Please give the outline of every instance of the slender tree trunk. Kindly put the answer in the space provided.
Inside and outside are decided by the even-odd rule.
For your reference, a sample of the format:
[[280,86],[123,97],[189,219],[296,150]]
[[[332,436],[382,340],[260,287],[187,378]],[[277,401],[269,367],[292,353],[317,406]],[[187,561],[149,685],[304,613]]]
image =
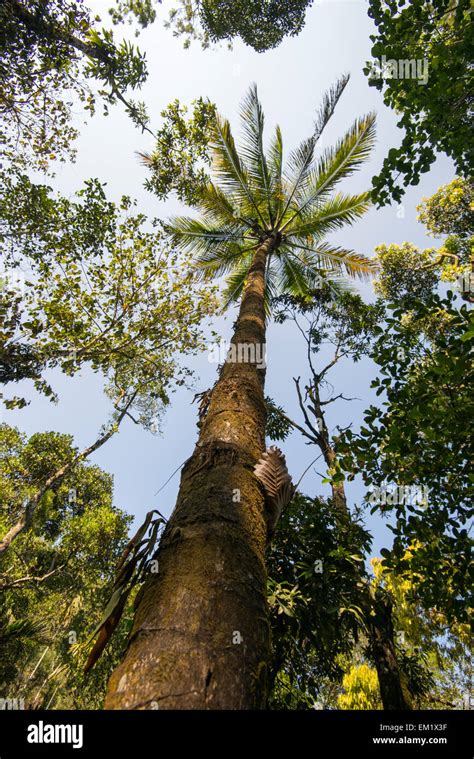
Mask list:
[[[183,469],[176,507],[161,541],[158,553],[159,573],[150,576],[143,589],[125,657],[110,679],[105,707],[111,709],[240,709],[261,708],[265,705],[267,668],[270,647],[264,557],[266,538],[264,494],[252,471],[265,446],[264,367],[258,368],[255,360],[243,362],[230,354],[214,387],[194,453]],[[246,284],[232,342],[238,358],[245,355],[245,345],[265,350],[264,286],[266,259],[277,244],[276,238],[267,238],[257,251]]]
[[[369,633],[369,642],[370,650],[377,672],[381,697],[384,709],[389,710],[411,709],[410,698],[398,665],[397,655],[394,640],[394,635],[392,617],[392,608],[390,602],[379,593],[373,598],[367,587],[366,600],[366,621]],[[312,387],[311,401],[316,418],[320,420],[315,439],[322,453],[326,464],[329,469],[333,467],[337,461],[337,455],[331,443],[329,433],[322,408],[318,385],[316,381]],[[333,483],[331,487],[334,506],[341,522],[341,528],[344,529],[344,525],[349,523],[351,518],[347,503],[344,483]]]
[[[381,697],[384,709],[389,710],[411,709],[408,696],[398,664],[397,656],[394,641],[391,604],[377,595],[374,600],[367,587],[367,607],[366,620],[368,625],[370,650],[377,672]],[[332,486],[332,494],[334,503],[340,514],[345,510],[346,514],[345,521],[350,520],[345,491],[343,484],[339,483]],[[325,458],[329,466],[336,461],[336,455],[327,438],[327,454]],[[370,613],[375,610],[375,617]]]
[[377,671],[383,708],[387,710],[406,710],[412,708],[409,694],[398,665],[397,657],[394,640],[394,634],[392,618],[392,607],[389,599],[383,598],[382,593],[376,593],[373,603],[374,616],[369,616],[368,621],[371,654]]

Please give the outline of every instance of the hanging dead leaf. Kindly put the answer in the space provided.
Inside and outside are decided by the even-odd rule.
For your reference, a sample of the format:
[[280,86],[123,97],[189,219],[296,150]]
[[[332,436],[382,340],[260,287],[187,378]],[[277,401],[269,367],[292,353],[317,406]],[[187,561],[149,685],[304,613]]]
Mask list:
[[256,477],[262,484],[265,490],[267,506],[267,525],[270,538],[273,534],[277,523],[280,517],[282,510],[286,507],[293,497],[295,490],[291,477],[288,472],[285,456],[277,446],[271,446],[265,452],[255,466],[254,471]]

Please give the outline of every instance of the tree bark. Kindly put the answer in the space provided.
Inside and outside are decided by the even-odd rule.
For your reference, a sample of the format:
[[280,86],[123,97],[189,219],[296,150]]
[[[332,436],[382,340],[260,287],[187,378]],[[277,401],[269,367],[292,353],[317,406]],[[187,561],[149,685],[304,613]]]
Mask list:
[[[264,369],[255,360],[241,361],[229,356],[214,387],[195,450],[183,469],[177,503],[163,536],[157,554],[159,572],[148,579],[143,588],[124,660],[114,672],[109,682],[105,707],[109,709],[249,709],[265,707],[270,638],[266,599],[266,575],[264,557],[267,536],[263,490],[253,473],[253,468],[265,447]],[[238,354],[239,346],[265,346],[264,290],[266,260],[279,241],[270,236],[260,244],[249,272],[231,345]]]
[[382,702],[384,710],[408,710],[412,708],[409,694],[398,665],[397,656],[394,641],[394,634],[392,618],[392,607],[389,599],[383,598],[380,592],[376,593],[373,602],[374,616],[368,618],[370,650],[377,671]]

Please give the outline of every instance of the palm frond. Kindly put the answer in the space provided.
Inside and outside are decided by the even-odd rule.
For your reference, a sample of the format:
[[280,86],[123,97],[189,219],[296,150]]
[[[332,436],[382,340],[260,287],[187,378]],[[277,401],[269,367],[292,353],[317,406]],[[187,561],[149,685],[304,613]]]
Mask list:
[[347,195],[333,192],[337,183],[354,172],[368,156],[373,145],[375,117],[371,114],[355,121],[351,128],[333,149],[326,149],[315,161],[315,146],[348,82],[349,76],[342,76],[325,96],[315,121],[313,134],[289,155],[287,168],[283,171],[283,147],[281,131],[278,126],[265,156],[263,148],[264,116],[255,84],[248,92],[241,106],[244,136],[241,156],[237,151],[228,121],[216,116],[213,128],[213,164],[216,180],[205,185],[197,203],[203,215],[199,218],[177,217],[167,226],[176,248],[193,251],[195,269],[203,279],[225,275],[227,284],[223,297],[224,308],[237,301],[242,295],[255,252],[267,233],[280,233],[281,241],[267,260],[265,283],[265,309],[269,314],[272,300],[281,292],[306,297],[326,283],[335,289],[348,287],[345,277],[365,278],[373,272],[374,266],[371,260],[351,250],[324,242],[326,235],[361,217],[370,207],[370,193]]
[[213,222],[213,224],[234,225],[242,224],[252,229],[252,220],[246,219],[239,215],[238,211],[232,198],[227,195],[224,191],[212,182],[209,182],[200,189],[199,198],[199,208],[204,218]]
[[294,243],[289,246],[297,252],[299,260],[306,266],[315,270],[321,271],[321,269],[332,276],[345,269],[346,274],[354,278],[366,279],[374,274],[376,266],[375,262],[362,254],[356,253],[355,251],[326,243],[322,243],[313,247],[301,245]]
[[265,282],[264,303],[265,313],[267,317],[271,317],[272,307],[272,303],[279,293],[278,284],[278,279],[275,268],[272,264],[272,260],[271,258],[267,268]]
[[340,181],[354,173],[369,156],[375,141],[375,114],[370,114],[356,120],[349,131],[337,144],[335,148],[326,149],[320,159],[307,175],[307,182],[303,181],[298,189],[297,201],[298,207],[282,227],[283,232],[296,218],[309,210],[329,194]]
[[228,243],[224,246],[216,246],[215,249],[204,252],[200,254],[195,258],[194,265],[196,272],[201,274],[203,279],[208,279],[218,277],[231,272],[246,253],[254,252],[258,243],[243,249],[240,244]]
[[287,167],[284,172],[284,178],[288,188],[284,209],[279,218],[278,222],[281,223],[292,203],[295,196],[302,184],[304,184],[311,172],[314,156],[316,140],[314,135],[303,141],[297,149],[291,152],[288,160]]
[[274,210],[274,218],[279,219],[282,210],[284,199],[283,184],[282,180],[283,172],[283,143],[281,129],[277,124],[274,136],[270,144],[268,154],[268,165],[270,173],[272,199],[272,203]]
[[298,259],[298,257],[288,252],[281,260],[279,290],[284,293],[296,297],[305,296],[310,288],[310,279],[318,277],[318,272],[312,270],[308,271],[308,267]]
[[204,221],[188,217],[173,217],[166,226],[166,231],[170,234],[172,243],[177,247],[183,250],[191,251],[197,254],[203,253],[214,250],[216,246],[221,246],[227,243],[243,242],[246,228],[239,224],[224,226],[214,227],[207,225]]
[[0,640],[3,644],[9,641],[25,640],[27,639],[36,640],[44,640],[48,631],[48,626],[46,620],[35,620],[28,618],[22,618],[9,623],[0,629]]
[[242,204],[247,203],[253,210],[264,227],[265,221],[261,214],[257,200],[254,196],[251,188],[247,172],[241,161],[236,149],[229,122],[216,115],[213,128],[213,141],[212,145],[213,159],[213,168],[216,175],[221,184],[234,198],[239,200]]
[[314,126],[314,133],[317,139],[320,137],[326,126],[333,114],[338,102],[346,87],[350,78],[350,74],[344,74],[336,81],[324,95],[322,104],[316,118]]
[[268,221],[271,227],[273,220],[271,201],[271,186],[270,175],[263,147],[264,115],[262,107],[258,97],[257,86],[253,84],[241,104],[240,111],[241,120],[243,125],[243,137],[241,149],[251,181],[253,197],[262,198],[268,213]]
[[302,220],[295,218],[287,230],[286,235],[290,240],[294,238],[321,237],[346,225],[350,225],[365,214],[371,206],[370,193],[365,192],[357,195],[347,195],[338,193],[312,209],[312,213]]
[[226,310],[231,304],[239,300],[242,294],[246,279],[252,263],[253,257],[247,253],[235,267],[234,270],[226,280],[226,287],[223,293],[222,311]]
[[274,179],[278,179],[281,181],[283,166],[283,141],[280,127],[277,125],[275,129],[275,133],[269,147],[268,156],[268,163],[269,169]]

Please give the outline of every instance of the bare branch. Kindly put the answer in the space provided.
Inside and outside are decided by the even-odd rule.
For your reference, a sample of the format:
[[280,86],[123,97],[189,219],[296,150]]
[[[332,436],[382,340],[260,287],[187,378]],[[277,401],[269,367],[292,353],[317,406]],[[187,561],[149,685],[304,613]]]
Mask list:
[[330,404],[339,399],[341,399],[345,401],[352,401],[356,400],[360,401],[361,399],[357,397],[349,398],[345,397],[341,392],[340,394],[333,397],[325,401],[320,401],[320,405],[322,406]]
[[315,429],[312,424],[309,418],[302,396],[300,386],[300,378],[293,378],[295,383],[297,391],[299,404],[305,420],[307,426],[313,433],[318,443],[318,445],[321,438],[320,432]]
[[[55,574],[65,567],[67,563],[64,563],[59,566],[41,576],[36,576],[32,575],[19,578],[15,580],[5,582],[0,584],[0,591],[7,590],[30,582],[34,582],[36,584],[41,583]],[[7,576],[3,575],[2,578]]]

